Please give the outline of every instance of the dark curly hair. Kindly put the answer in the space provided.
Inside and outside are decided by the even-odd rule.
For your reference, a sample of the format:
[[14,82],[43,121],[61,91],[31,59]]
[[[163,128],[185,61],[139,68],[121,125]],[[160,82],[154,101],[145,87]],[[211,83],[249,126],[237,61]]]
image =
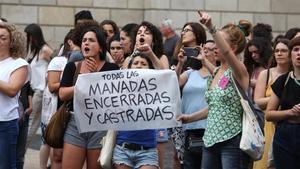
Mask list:
[[299,27],[295,27],[290,29],[286,32],[285,37],[286,38],[290,40],[293,39],[296,34],[300,32],[300,28]]
[[[255,37],[251,40],[250,40],[246,46],[244,54],[244,63],[250,76],[250,78],[255,68],[261,66],[265,68],[269,67],[268,66],[269,60],[273,53],[272,46],[271,42],[267,39],[263,37]],[[252,57],[252,53],[249,51],[249,47],[251,46],[255,46],[257,48],[260,55],[259,59],[259,63],[255,62]]]
[[272,28],[269,24],[261,23],[257,23],[253,28],[253,38],[256,37],[263,37],[270,41],[271,42],[273,38],[272,32]]
[[74,29],[74,32],[72,37],[71,38],[71,39],[75,45],[79,46],[80,48],[81,46],[82,39],[83,35],[83,32],[87,29],[91,27],[96,27],[98,28],[99,23],[93,20],[85,20],[82,22],[77,23]]
[[139,24],[133,32],[134,38],[131,40],[133,40],[133,44],[136,44],[136,39],[137,33],[140,27],[144,26],[149,30],[153,37],[153,43],[152,41],[153,46],[152,49],[156,56],[159,58],[163,55],[163,42],[162,35],[159,29],[151,23],[146,21],[143,21],[140,25]]
[[106,55],[107,49],[105,36],[103,32],[97,27],[90,27],[86,29],[85,30],[82,34],[82,38],[87,32],[94,32],[96,36],[96,38],[100,47],[102,50],[100,54],[99,55],[100,60],[104,60],[106,59]]
[[113,28],[114,34],[119,34],[120,33],[119,29],[117,25],[114,21],[110,20],[104,20],[99,24],[101,25],[99,25],[101,30],[104,32],[106,31],[103,29],[104,24],[105,25],[111,25]]
[[75,27],[78,22],[78,20],[93,20],[93,17],[90,11],[88,10],[82,10],[75,14],[74,19],[74,26],[75,24]]

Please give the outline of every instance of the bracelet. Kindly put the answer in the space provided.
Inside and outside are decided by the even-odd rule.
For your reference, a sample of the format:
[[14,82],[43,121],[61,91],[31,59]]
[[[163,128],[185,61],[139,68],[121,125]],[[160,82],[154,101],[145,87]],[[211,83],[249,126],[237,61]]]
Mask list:
[[214,34],[217,32],[216,26],[212,26],[212,27],[213,28],[209,29],[209,33],[213,35]]

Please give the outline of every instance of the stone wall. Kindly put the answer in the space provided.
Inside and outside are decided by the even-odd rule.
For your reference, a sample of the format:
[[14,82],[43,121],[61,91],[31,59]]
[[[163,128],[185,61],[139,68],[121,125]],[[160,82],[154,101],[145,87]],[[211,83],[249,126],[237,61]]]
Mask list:
[[158,25],[161,20],[165,18],[172,19],[177,30],[180,30],[184,23],[188,21],[198,21],[197,12],[198,9],[207,11],[211,14],[216,25],[220,26],[230,22],[238,22],[239,19],[246,19],[255,24],[261,22],[270,24],[273,28],[275,35],[283,32],[292,27],[300,26],[300,12],[299,8],[300,4],[300,0],[210,0],[0,0],[0,15],[13,23],[16,23],[21,30],[28,24],[33,23],[37,23],[41,25],[47,41],[53,48],[57,48],[62,41],[68,30],[73,27],[75,13],[81,10],[86,9],[90,10],[97,21],[100,22],[104,19],[112,19],[121,27],[127,23],[132,22],[140,23],[143,19]]

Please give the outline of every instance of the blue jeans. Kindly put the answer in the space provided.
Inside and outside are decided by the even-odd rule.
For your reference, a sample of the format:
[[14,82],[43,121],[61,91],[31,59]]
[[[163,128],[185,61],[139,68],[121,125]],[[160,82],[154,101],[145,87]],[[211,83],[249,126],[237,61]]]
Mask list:
[[16,118],[15,120],[7,121],[1,121],[0,124],[0,169],[16,169],[16,148],[18,132],[18,122]]
[[248,169],[248,168],[250,164],[250,157],[239,148],[240,141],[241,137],[241,134],[238,135],[228,140],[223,142],[217,143],[211,147],[204,147],[203,152],[202,165],[202,169]]
[[16,164],[16,168],[19,169],[23,169],[24,162],[24,158],[26,150],[27,139],[28,133],[29,119],[29,115],[25,114],[23,119],[20,119],[19,122],[19,134],[17,140],[17,151]]
[[196,129],[192,130],[186,130],[185,133],[185,147],[183,159],[183,163],[184,169],[200,169],[201,167],[202,154],[203,144],[202,138],[204,134],[204,129]]
[[276,169],[299,169],[300,167],[300,124],[294,124],[286,122],[282,122],[277,124],[273,142],[273,152],[275,164]]

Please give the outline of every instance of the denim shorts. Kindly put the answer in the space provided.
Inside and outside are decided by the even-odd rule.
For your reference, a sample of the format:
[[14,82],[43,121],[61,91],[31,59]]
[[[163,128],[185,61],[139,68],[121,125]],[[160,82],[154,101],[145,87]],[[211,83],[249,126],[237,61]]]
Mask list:
[[168,142],[168,137],[169,139],[168,134],[168,133],[167,129],[158,129],[157,132],[157,142],[159,143],[164,142]]
[[132,168],[139,168],[142,166],[149,165],[159,167],[158,160],[158,153],[156,148],[153,148],[145,150],[136,150],[138,151],[126,149],[119,145],[116,145],[114,149],[113,158],[113,164],[124,164]]
[[76,122],[75,123],[75,118],[73,114],[71,114],[70,120],[68,124],[67,128],[65,132],[64,138],[64,142],[70,144],[80,147],[88,149],[98,149],[102,148],[102,145],[99,143],[106,134],[106,131],[99,131],[93,132],[79,133]]

